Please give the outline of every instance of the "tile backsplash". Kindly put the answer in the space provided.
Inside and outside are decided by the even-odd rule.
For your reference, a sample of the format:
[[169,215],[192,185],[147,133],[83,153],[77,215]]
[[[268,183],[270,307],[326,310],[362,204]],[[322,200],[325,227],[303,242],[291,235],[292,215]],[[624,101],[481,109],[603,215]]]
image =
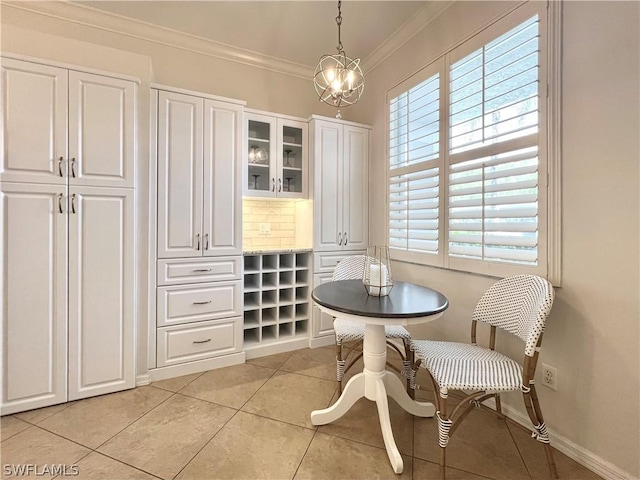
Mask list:
[[312,213],[311,202],[307,200],[288,200],[252,199],[244,198],[243,203],[243,251],[262,250],[298,249],[311,247],[311,223]]

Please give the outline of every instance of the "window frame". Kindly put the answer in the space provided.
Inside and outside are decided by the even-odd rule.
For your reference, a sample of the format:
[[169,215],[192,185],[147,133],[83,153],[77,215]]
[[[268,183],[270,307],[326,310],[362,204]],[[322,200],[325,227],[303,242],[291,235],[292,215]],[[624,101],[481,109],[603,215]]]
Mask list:
[[[497,277],[503,277],[520,273],[533,273],[547,278],[556,286],[561,285],[561,164],[561,123],[560,44],[561,2],[528,2],[510,9],[472,35],[452,46],[434,60],[387,91],[386,102],[386,192],[387,196],[386,229],[387,243],[390,238],[390,215],[389,200],[391,178],[398,175],[390,167],[390,103],[392,99],[418,85],[436,73],[440,74],[440,119],[439,191],[438,254],[424,253],[390,247],[390,253],[393,260]],[[513,263],[454,257],[449,256],[449,184],[450,164],[449,141],[449,94],[451,65],[529,19],[538,14],[539,55],[538,122],[538,239],[537,243],[538,261],[536,266]],[[471,151],[492,151],[492,144]]]

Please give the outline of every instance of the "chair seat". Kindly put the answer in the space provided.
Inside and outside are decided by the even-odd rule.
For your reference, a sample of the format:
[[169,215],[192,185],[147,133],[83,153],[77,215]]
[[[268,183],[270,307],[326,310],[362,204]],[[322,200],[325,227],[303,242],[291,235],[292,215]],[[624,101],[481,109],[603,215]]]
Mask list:
[[[362,340],[364,338],[365,330],[365,324],[361,322],[357,322],[339,318],[334,319],[334,328],[337,342],[341,343],[358,340]],[[390,326],[386,325],[385,330],[386,338],[402,339],[408,341],[412,340],[410,334],[404,327],[394,325]]]
[[431,374],[442,392],[446,394],[448,390],[472,390],[492,392],[521,390],[522,381],[522,368],[518,363],[506,356],[496,351],[470,344],[451,342],[418,340],[411,343],[412,348],[417,358],[422,359],[422,364]]

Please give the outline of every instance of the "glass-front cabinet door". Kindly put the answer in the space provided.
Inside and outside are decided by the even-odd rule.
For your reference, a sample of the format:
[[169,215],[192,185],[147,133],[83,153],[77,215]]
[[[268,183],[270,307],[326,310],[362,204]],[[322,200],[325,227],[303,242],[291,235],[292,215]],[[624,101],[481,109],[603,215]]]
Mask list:
[[300,121],[287,117],[272,116],[254,112],[247,112],[246,160],[244,196],[282,198],[308,198],[308,163],[307,140],[308,124],[304,121]]

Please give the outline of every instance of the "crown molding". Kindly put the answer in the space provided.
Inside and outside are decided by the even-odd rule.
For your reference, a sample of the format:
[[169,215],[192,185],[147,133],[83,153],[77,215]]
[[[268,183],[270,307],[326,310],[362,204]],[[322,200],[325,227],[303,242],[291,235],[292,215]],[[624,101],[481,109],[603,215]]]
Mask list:
[[414,15],[402,25],[371,53],[362,61],[364,71],[371,72],[376,68],[385,60],[441,15],[446,10],[455,3],[455,0],[449,0],[445,1],[430,1]]
[[[311,81],[314,71],[312,67],[204,38],[146,22],[67,1],[37,2],[15,1],[2,1],[2,9],[11,8],[45,16],[137,39],[205,55]],[[453,4],[455,0],[430,1],[399,28],[368,56],[363,61],[363,68],[369,72],[373,70],[427,26]]]
[[304,65],[219,42],[115,14],[96,9],[88,6],[75,4],[71,2],[10,2],[2,1],[2,8],[12,8],[123,35],[137,39],[201,54],[279,73],[311,81],[313,74],[313,68]]

